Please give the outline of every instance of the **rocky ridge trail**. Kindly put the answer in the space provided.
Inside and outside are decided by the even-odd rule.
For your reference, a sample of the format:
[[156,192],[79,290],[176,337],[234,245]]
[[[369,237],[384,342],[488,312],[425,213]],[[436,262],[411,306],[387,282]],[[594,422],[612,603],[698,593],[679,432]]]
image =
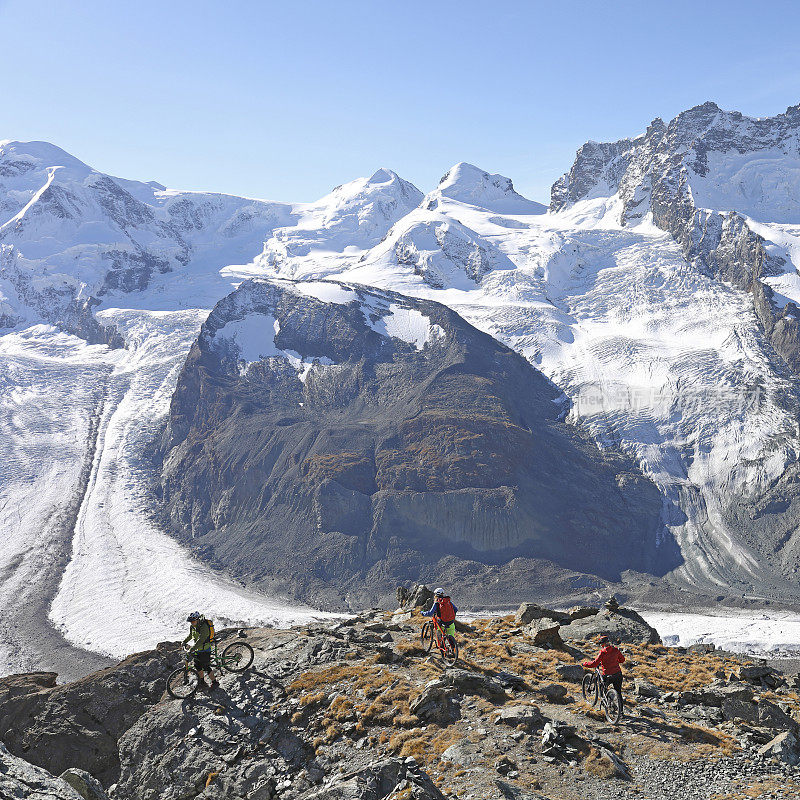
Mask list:
[[[800,695],[776,670],[703,647],[684,650],[653,643],[653,629],[615,605],[558,612],[524,603],[516,615],[460,623],[461,659],[453,669],[419,647],[421,620],[416,609],[372,610],[343,621],[284,630],[250,629],[245,633],[256,654],[253,666],[242,674],[223,674],[219,688],[180,702],[164,695],[164,680],[178,659],[177,645],[164,645],[71,684],[56,687],[51,675],[12,676],[0,680],[0,737],[10,754],[0,750],[0,780],[10,778],[20,757],[57,775],[68,768],[94,772],[112,800],[182,800],[199,797],[238,800],[406,800],[510,798],[514,800],[598,800],[630,794],[653,800],[675,798],[797,797],[800,790]],[[627,718],[613,726],[580,698],[581,660],[596,653],[596,635],[618,624],[625,627]],[[13,797],[39,797],[23,787]]]

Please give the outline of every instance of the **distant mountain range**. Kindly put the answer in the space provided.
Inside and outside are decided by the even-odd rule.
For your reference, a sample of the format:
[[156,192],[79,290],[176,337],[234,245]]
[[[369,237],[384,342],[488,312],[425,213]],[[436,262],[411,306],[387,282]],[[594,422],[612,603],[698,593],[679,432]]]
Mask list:
[[[20,530],[3,575],[26,575],[26,542],[60,542],[50,576],[65,575],[52,593],[51,618],[72,638],[92,593],[78,603],[69,588],[126,557],[110,543],[171,532],[211,563],[266,588],[342,607],[388,596],[397,580],[456,578],[476,604],[522,597],[576,598],[612,586],[647,599],[797,600],[800,563],[799,387],[800,105],[772,118],[752,119],[707,102],[665,123],[657,119],[637,138],[583,145],[569,171],[554,184],[549,209],[519,195],[508,178],[457,163],[427,196],[387,168],[341,186],[316,203],[290,204],[172,190],[100,174],[49,143],[0,143],[0,346],[6,357],[0,426],[4,434],[1,524]],[[111,571],[119,597],[141,580],[131,566]],[[54,528],[59,493],[77,509]],[[0,604],[14,602],[8,577]],[[52,504],[36,506],[46,488]]]

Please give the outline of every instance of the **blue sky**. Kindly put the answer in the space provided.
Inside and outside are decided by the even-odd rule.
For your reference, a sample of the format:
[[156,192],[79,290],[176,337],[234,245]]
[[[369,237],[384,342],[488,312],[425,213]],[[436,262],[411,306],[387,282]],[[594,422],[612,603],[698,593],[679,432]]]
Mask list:
[[148,0],[126,3],[91,0],[0,0],[2,92],[0,138],[51,140],[101,171],[129,178],[156,180],[176,188],[215,190],[279,200],[313,200],[335,186],[386,165],[428,191],[453,162],[464,160],[511,177],[520,192],[546,203],[551,182],[571,165],[575,151],[586,139],[607,140],[638,134],[656,115],[666,119],[707,99],[754,116],[773,115],[800,101],[800,4],[793,2],[685,1],[645,2],[514,2],[346,0],[287,2]]

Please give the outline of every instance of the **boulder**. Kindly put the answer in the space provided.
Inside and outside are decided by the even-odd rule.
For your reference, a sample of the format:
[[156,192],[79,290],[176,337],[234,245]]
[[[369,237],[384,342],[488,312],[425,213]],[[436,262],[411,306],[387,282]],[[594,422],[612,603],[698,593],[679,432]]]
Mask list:
[[523,626],[527,625],[533,621],[544,618],[561,622],[567,622],[570,618],[568,614],[547,609],[540,606],[534,603],[522,603],[519,607],[515,615],[514,621],[517,626]]
[[721,708],[723,719],[727,721],[733,721],[738,718],[749,724],[757,725],[759,721],[758,706],[750,700],[734,697],[727,697],[722,701]]
[[642,643],[661,644],[661,640],[657,631],[651,626],[635,611],[628,609],[623,609],[613,612],[606,609],[595,615],[577,619],[561,627],[560,634],[565,641],[586,641],[604,634],[609,635],[615,642],[637,644]]
[[735,699],[747,702],[753,700],[753,689],[745,683],[726,683],[722,681],[716,681],[708,686],[688,690],[680,693],[680,697],[685,703],[716,707],[721,707],[725,699],[730,700]]
[[634,682],[634,693],[640,697],[652,699],[660,699],[663,693],[653,684],[643,679],[636,679]]
[[86,800],[108,800],[108,796],[100,782],[89,773],[84,770],[73,768],[67,770],[59,777],[77,791],[80,796]]
[[687,652],[701,655],[713,653],[716,649],[715,643],[696,643],[691,645],[687,648]]
[[739,668],[738,674],[739,680],[757,682],[762,678],[766,677],[774,672],[773,668],[766,665],[744,665]]
[[404,605],[411,608],[422,608],[429,609],[433,604],[433,591],[424,585],[417,584],[412,587],[409,593],[409,597],[407,601]]
[[597,607],[576,606],[569,609],[566,613],[570,622],[596,615],[601,611]]
[[585,672],[584,668],[578,664],[561,664],[556,667],[556,671],[559,677],[570,682],[581,683]]
[[[433,783],[428,775],[413,758],[400,759],[396,758],[388,758],[351,772],[338,776],[323,788],[304,795],[305,800],[374,800],[391,796],[412,797],[416,800],[444,800],[444,796]],[[451,748],[442,755],[446,756]]]
[[723,719],[722,713],[720,708],[714,706],[688,705],[679,710],[681,715],[692,720],[708,722],[715,724],[721,723]]
[[402,625],[410,623],[412,618],[412,611],[399,611],[394,613],[391,619],[391,625]]
[[450,687],[463,694],[479,695],[493,701],[504,701],[507,697],[505,689],[501,683],[491,678],[475,673],[460,669],[456,669],[447,671],[437,683],[444,687]]
[[797,724],[793,718],[782,710],[779,706],[772,702],[762,698],[758,703],[758,718],[760,726],[773,729],[788,730],[797,730]]
[[33,765],[11,754],[4,745],[0,742],[0,797],[5,799],[20,798],[36,798],[36,800],[82,800],[82,796],[68,784],[53,775],[44,769]]
[[512,727],[517,727],[521,725],[529,731],[534,728],[542,726],[546,720],[542,715],[538,707],[534,705],[514,705],[503,708],[495,718],[495,723],[508,725]]
[[560,703],[565,702],[568,692],[567,688],[563,685],[553,683],[555,684],[549,684],[539,687],[537,691],[543,695],[549,703]]
[[411,701],[409,707],[412,714],[426,721],[442,724],[448,724],[459,718],[459,709],[452,700],[451,696],[454,690],[437,680],[428,684],[417,697]]
[[559,632],[560,624],[556,621],[550,618],[539,618],[530,623],[526,629],[527,634],[531,637],[533,644],[538,647],[562,649],[564,644]]
[[479,760],[479,755],[470,749],[466,745],[460,744],[454,744],[447,748],[442,754],[441,759],[461,766],[470,766]]
[[797,766],[800,762],[800,742],[794,732],[787,730],[777,736],[758,750],[759,755],[766,758],[775,758],[783,762],[792,766]]

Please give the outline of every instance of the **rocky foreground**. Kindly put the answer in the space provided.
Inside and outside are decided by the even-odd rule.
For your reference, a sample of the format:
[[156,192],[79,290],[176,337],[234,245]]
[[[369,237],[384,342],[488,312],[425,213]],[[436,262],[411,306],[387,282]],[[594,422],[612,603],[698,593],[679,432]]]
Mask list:
[[[609,604],[605,609],[581,608],[559,613],[525,603],[515,615],[460,623],[461,661],[453,668],[419,648],[420,617],[416,607],[388,613],[375,609],[343,621],[288,630],[252,629],[245,632],[256,653],[254,665],[243,674],[224,674],[217,689],[180,702],[165,696],[165,678],[179,661],[179,646],[169,642],[71,684],[57,685],[55,673],[16,674],[0,681],[0,797],[112,800],[184,800],[190,798],[224,798],[232,800],[439,800],[443,798],[529,800],[635,797],[671,799],[800,798],[800,699],[797,678],[788,680],[772,668],[704,647],[667,649],[637,613]],[[599,633],[611,630],[629,658],[625,665],[628,717],[614,727],[580,698],[581,660],[596,653]],[[425,595],[402,596],[411,606]]]

